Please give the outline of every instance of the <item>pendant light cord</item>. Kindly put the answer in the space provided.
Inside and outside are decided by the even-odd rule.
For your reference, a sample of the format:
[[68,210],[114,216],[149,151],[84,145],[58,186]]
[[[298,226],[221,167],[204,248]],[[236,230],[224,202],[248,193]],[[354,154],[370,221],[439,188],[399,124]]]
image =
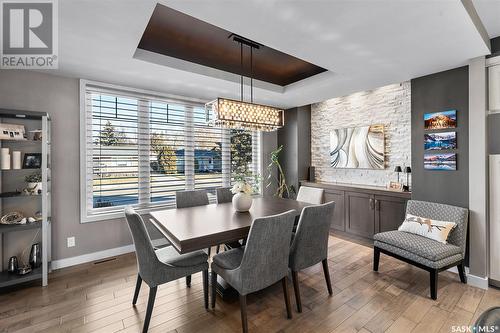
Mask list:
[[251,96],[251,103],[253,103],[253,48],[251,45],[250,50],[250,78]]
[[240,71],[241,75],[240,78],[241,92],[240,94],[241,102],[243,102],[243,43],[240,42]]

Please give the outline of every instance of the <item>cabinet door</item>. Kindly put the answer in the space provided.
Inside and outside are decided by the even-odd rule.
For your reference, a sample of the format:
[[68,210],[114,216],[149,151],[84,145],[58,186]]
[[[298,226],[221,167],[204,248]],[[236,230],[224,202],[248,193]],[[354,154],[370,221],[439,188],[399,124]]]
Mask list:
[[395,230],[401,225],[405,218],[406,205],[407,199],[389,196],[375,195],[375,222],[376,232],[381,232]]
[[374,197],[372,194],[353,192],[346,192],[345,197],[345,202],[346,206],[345,210],[346,214],[346,231],[361,236],[371,238],[373,237],[375,229],[374,216],[374,207],[375,209]]
[[344,192],[342,191],[330,190],[326,190],[324,196],[325,202],[335,201],[334,215],[331,222],[331,228],[338,230],[345,231],[344,205]]

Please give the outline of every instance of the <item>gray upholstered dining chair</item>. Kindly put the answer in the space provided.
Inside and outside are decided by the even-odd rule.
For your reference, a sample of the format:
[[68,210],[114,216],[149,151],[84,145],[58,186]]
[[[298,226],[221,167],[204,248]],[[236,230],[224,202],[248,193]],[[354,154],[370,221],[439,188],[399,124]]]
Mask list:
[[246,308],[246,295],[261,290],[281,280],[283,289],[288,318],[292,317],[288,292],[287,281],[290,244],[295,217],[294,211],[289,211],[282,214],[255,219],[251,226],[246,246],[223,252],[213,257],[211,268],[212,293],[211,306],[215,308],[215,297],[217,274],[221,276],[225,281],[238,291],[241,310],[241,316],[243,332],[248,332]]
[[135,305],[137,301],[141,285],[143,280],[149,286],[150,290],[146,313],[144,321],[143,332],[147,332],[149,325],[154,304],[157,288],[160,285],[201,271],[203,276],[203,283],[205,308],[208,308],[208,255],[202,251],[197,251],[182,255],[178,254],[174,248],[170,246],[155,250],[152,245],[143,220],[132,208],[128,207],[125,210],[125,214],[135,247],[138,270],[137,282],[132,303]]
[[[233,194],[231,191],[231,187],[222,187],[216,189],[216,198],[217,204],[225,203],[229,203],[232,202]],[[230,243],[224,244],[226,248],[232,248],[239,247],[242,245],[237,241],[235,241]],[[220,251],[220,245],[217,245],[216,250],[217,255]]]
[[292,273],[292,278],[296,300],[296,303],[298,312],[302,312],[302,308],[298,277],[298,272],[301,270],[321,262],[323,267],[324,274],[329,294],[332,295],[332,289],[327,259],[328,249],[328,242],[330,225],[333,215],[335,206],[335,202],[330,202],[325,204],[310,206],[303,208],[293,240],[291,245],[289,261],[289,266]]
[[187,190],[183,191],[176,191],[176,208],[186,208],[205,205],[209,205],[208,195],[206,190]]
[[[183,191],[176,191],[176,208],[187,208],[199,206],[208,205],[209,204],[208,195],[206,190],[187,190]],[[191,286],[191,275],[186,276],[186,284],[189,288]],[[207,250],[208,258],[211,254],[211,250],[210,246]]]
[[233,194],[231,191],[231,187],[222,187],[216,189],[216,197],[217,203],[227,203],[232,202]]
[[324,189],[312,187],[302,186],[299,189],[296,200],[313,204],[319,204],[323,203],[324,191]]

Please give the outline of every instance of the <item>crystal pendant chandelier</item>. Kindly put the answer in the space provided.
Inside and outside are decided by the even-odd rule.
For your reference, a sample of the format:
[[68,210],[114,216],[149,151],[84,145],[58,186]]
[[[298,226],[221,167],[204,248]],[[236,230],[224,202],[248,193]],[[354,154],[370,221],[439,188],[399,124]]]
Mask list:
[[[224,98],[219,98],[205,104],[206,116],[208,124],[212,126],[226,128],[265,131],[274,131],[284,126],[284,110],[277,108],[253,103],[253,48],[259,49],[259,45],[240,36],[233,35],[233,40],[240,44],[241,74],[240,84],[241,88],[241,101]],[[251,95],[250,102],[243,102],[243,46],[244,44],[250,47],[250,89]]]

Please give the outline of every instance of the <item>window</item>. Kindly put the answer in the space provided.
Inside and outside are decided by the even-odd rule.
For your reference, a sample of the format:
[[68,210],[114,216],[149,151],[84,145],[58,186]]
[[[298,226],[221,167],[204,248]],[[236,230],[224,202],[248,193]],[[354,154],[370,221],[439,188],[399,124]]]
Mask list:
[[150,210],[175,206],[175,192],[188,189],[207,189],[211,202],[215,202],[215,188],[230,185],[236,175],[243,175],[253,180],[260,171],[259,133],[255,132],[215,128],[207,126],[207,118],[203,104],[191,101],[166,98],[160,95],[110,87],[82,81],[82,169],[81,174],[82,212],[82,221],[92,221],[121,216],[124,205],[131,205],[145,212]]

